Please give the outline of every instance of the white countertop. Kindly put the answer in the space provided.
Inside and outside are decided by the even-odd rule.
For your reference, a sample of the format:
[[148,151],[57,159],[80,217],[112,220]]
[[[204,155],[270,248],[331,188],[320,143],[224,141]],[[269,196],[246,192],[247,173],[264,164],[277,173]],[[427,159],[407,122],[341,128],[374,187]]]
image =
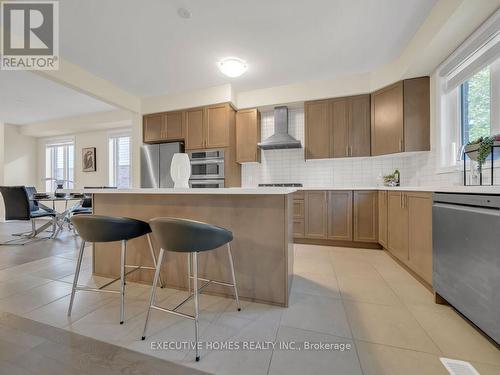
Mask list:
[[285,195],[290,194],[296,191],[296,188],[272,187],[256,187],[254,188],[197,188],[193,189],[179,188],[161,188],[157,189],[153,188],[118,189],[66,189],[61,191],[68,193],[104,194],[195,194],[226,195]]
[[226,195],[283,195],[290,194],[298,190],[377,190],[400,191],[440,192],[459,193],[486,194],[500,194],[500,186],[403,186],[397,187],[375,186],[359,186],[355,187],[349,186],[323,186],[321,187],[301,187],[297,188],[277,187],[257,187],[235,188],[180,189],[164,188],[160,189],[148,188],[124,189],[66,189],[61,191],[69,193],[128,194],[203,194]]
[[299,187],[298,190],[377,190],[400,191],[409,191],[432,192],[466,193],[481,194],[500,194],[500,186],[460,186],[404,186],[394,187],[380,186],[340,187],[335,186],[313,187]]

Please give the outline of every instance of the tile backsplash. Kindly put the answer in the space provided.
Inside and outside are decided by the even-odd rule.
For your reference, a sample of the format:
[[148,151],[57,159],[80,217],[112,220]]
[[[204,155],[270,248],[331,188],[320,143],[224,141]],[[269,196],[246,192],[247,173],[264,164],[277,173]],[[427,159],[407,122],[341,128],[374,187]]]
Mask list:
[[[247,187],[256,186],[260,183],[301,183],[306,187],[332,187],[350,186],[354,187],[375,186],[381,183],[381,176],[391,173],[398,168],[401,173],[401,184],[405,186],[436,185],[434,186],[457,185],[461,183],[460,173],[435,174],[435,152],[429,152],[413,153],[373,157],[315,160],[304,161],[304,148],[300,149],[270,150],[262,151],[261,163],[247,163],[242,165],[242,186]],[[304,144],[304,109],[289,109],[289,133]],[[270,111],[261,113],[262,139],[269,137],[274,131],[274,113]]]

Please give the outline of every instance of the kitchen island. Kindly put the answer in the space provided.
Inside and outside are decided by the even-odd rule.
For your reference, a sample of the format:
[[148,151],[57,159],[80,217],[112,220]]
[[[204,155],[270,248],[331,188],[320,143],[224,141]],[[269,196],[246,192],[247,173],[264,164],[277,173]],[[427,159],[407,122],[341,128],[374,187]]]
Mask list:
[[[292,194],[296,189],[278,188],[229,188],[227,189],[157,189],[91,190],[79,191],[92,194],[94,214],[129,217],[147,221],[156,217],[175,217],[201,221],[227,228],[233,232],[234,239],[231,245],[234,260],[236,277],[240,298],[248,300],[283,306],[288,304],[293,271]],[[93,270],[94,275],[114,278],[119,276],[120,243],[100,243],[94,245]],[[200,253],[199,260],[200,277],[223,281],[231,281],[227,252],[224,247],[210,252]],[[167,286],[187,290],[187,254],[166,251],[162,267],[162,277]],[[144,265],[152,266],[146,236],[128,241],[127,252],[127,264]],[[153,272],[149,270],[139,270],[128,276],[128,280],[148,283],[152,282]],[[204,291],[208,293],[232,296],[232,289],[210,284]],[[157,254],[159,249],[154,245]]]

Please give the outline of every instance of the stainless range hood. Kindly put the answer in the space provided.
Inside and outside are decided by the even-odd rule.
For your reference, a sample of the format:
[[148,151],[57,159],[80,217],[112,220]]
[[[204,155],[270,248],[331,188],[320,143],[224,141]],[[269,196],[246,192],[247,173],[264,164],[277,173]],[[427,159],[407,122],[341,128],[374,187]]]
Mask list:
[[283,149],[300,148],[302,147],[300,142],[288,134],[288,108],[285,106],[281,106],[279,107],[275,107],[274,112],[274,122],[275,130],[274,134],[262,142],[257,145],[263,150],[278,149]]

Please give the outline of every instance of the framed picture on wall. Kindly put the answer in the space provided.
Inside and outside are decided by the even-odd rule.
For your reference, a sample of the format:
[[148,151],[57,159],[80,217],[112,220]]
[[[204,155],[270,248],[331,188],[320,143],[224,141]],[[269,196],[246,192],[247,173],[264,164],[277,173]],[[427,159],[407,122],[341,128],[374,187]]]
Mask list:
[[89,147],[87,148],[83,148],[82,151],[82,166],[83,172],[95,172],[96,170],[96,148],[94,147]]

